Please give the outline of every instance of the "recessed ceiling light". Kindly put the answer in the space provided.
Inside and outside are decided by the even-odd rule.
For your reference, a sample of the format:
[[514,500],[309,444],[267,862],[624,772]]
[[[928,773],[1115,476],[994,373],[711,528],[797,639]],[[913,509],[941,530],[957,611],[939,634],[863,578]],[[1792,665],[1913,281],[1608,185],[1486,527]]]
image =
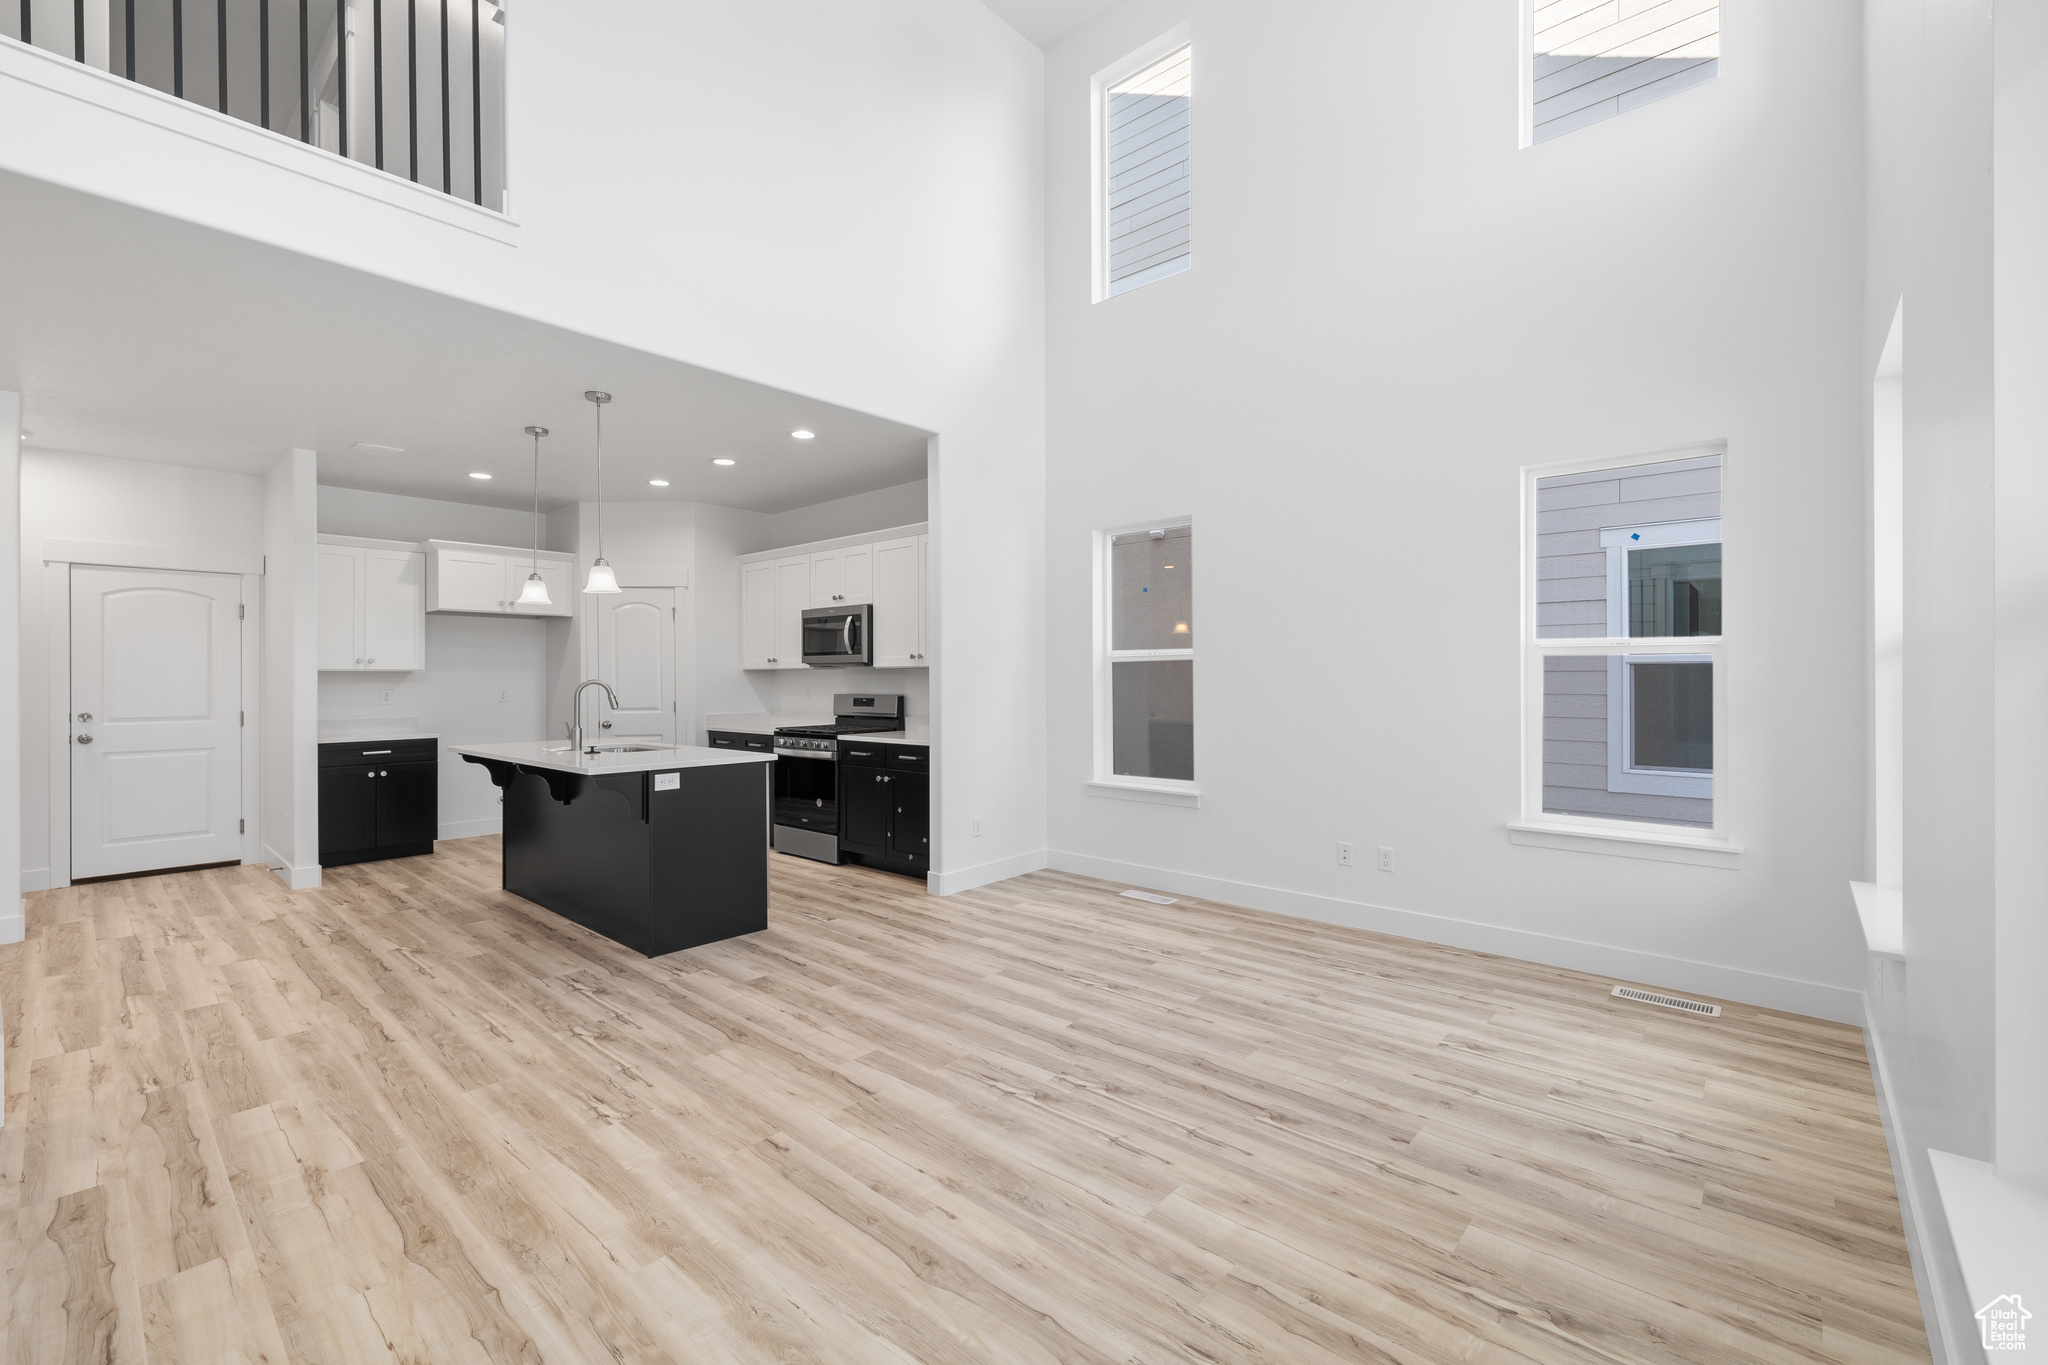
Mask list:
[[807,429],[800,428],[791,432],[791,436],[796,439],[803,440],[807,440],[814,439],[815,433]]
[[490,473],[484,472],[472,472],[468,475],[473,479],[484,480],[489,480],[493,477]]
[[669,481],[664,479],[649,479],[650,486],[659,487],[665,487],[669,486]]
[[33,434],[32,432],[24,430],[20,433],[20,439],[24,441],[28,440]]
[[734,459],[726,457],[717,457],[710,460],[714,465],[724,467],[729,467],[737,464]]

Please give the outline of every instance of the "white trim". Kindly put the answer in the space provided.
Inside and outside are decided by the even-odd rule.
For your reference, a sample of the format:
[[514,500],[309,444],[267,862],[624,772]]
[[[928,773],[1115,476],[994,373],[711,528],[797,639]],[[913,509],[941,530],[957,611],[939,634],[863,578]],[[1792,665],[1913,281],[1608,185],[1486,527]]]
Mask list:
[[1604,548],[1640,549],[1719,543],[1721,539],[1721,518],[1682,522],[1652,523],[1601,528],[1601,543]]
[[71,870],[71,806],[70,661],[71,623],[70,564],[60,562],[46,564],[46,628],[49,672],[46,714],[46,742],[49,750],[48,777],[49,845],[47,849],[49,888],[69,887]]
[[1883,958],[1904,961],[1903,893],[1900,887],[1886,887],[1867,882],[1851,881],[1849,885],[1868,953]]
[[[164,133],[185,137],[223,151],[510,247],[519,244],[520,224],[510,217],[364,163],[141,84],[38,47],[12,42],[0,45],[0,77],[137,122]],[[71,187],[93,192],[93,186],[76,184]]]
[[869,545],[883,540],[904,539],[929,534],[931,522],[917,523],[744,554],[737,557],[737,563],[743,566],[785,558]]
[[1086,781],[1083,785],[1089,795],[1198,809],[1201,804],[1201,791],[1191,783],[1144,782],[1124,779],[1101,780]]
[[1513,821],[1506,824],[1511,844],[1645,859],[1733,870],[1738,867],[1743,844],[1712,837],[1687,838],[1680,832],[1687,827],[1611,821],[1613,828],[1601,828],[1589,820],[1573,821],[1557,818],[1550,821]]
[[0,913],[0,944],[21,943],[25,939],[26,900],[17,898],[17,907],[10,913]]
[[[1178,259],[1173,270],[1155,268],[1112,287],[1108,282],[1106,97],[1108,88],[1183,47],[1192,47],[1191,25],[1185,22],[1095,73],[1090,84],[1091,208],[1091,302],[1100,303],[1138,286],[1179,272],[1191,266],[1191,255]],[[1193,138],[1193,114],[1190,100],[1190,146]]]
[[[1712,800],[1714,776],[1711,771],[1704,774],[1637,767],[1633,763],[1634,707],[1633,665],[1639,661],[1717,663],[1711,654],[1608,655],[1607,736],[1608,791],[1618,793],[1655,795]],[[1718,690],[1720,683],[1717,667],[1712,685]]]
[[502,816],[468,821],[445,821],[438,824],[436,836],[437,840],[451,840],[502,834]]
[[49,889],[53,886],[49,868],[45,867],[24,868],[21,875],[21,891],[26,894]]
[[[1927,1156],[1968,1303],[1980,1315],[1988,1305],[2009,1294],[2042,1303],[2048,1289],[2048,1194],[2000,1177],[1992,1163],[1929,1147]],[[1982,1348],[1981,1329],[1974,1320],[1966,1330],[1976,1347]],[[2029,1315],[2048,1320],[2048,1311]],[[1960,1355],[1960,1343],[1952,1343],[1952,1350]],[[2039,1328],[2031,1334],[2039,1341]]]
[[294,890],[318,889],[321,885],[322,870],[318,864],[299,867],[291,866],[288,859],[267,844],[263,849],[263,860],[288,888]]
[[105,542],[46,539],[41,544],[41,559],[45,564],[72,563],[110,567],[261,576],[265,571],[265,557],[261,554],[249,554],[180,547],[164,547]]
[[[1936,1221],[1929,1219],[1922,1184],[1908,1152],[1880,1029],[1866,993],[1864,1000],[1863,1032],[1880,1117],[1900,1206],[1904,1234],[1933,1365],[1946,1365],[1956,1357],[1947,1347],[1953,1339],[1945,1295],[1937,1288],[1941,1279],[1960,1278],[1959,1268],[1952,1262],[1952,1252],[1937,1240]],[[1946,1265],[1951,1274],[1938,1277],[1935,1268]]]
[[[324,533],[316,534],[316,544],[324,546],[337,546],[409,552],[422,552],[425,542],[392,540]],[[572,559],[567,555],[559,555],[563,559]],[[486,547],[495,549],[500,547]]]
[[[1616,982],[1753,1005],[1849,1024],[1862,1021],[1863,998],[1857,989],[1470,921],[1052,850],[1048,866],[1113,882],[1209,900],[1595,974]],[[1114,902],[1115,892],[1105,891],[1105,901]],[[1607,985],[1594,992],[1605,1000]]]
[[1042,848],[981,864],[945,872],[933,871],[927,875],[927,889],[929,894],[937,896],[953,895],[1048,867],[1048,852]]

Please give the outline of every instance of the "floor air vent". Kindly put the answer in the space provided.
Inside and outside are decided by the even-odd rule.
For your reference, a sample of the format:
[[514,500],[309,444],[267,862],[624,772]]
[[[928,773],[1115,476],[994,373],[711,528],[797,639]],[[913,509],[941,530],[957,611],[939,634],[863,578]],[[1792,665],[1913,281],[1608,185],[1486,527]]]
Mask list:
[[1177,903],[1177,898],[1136,890],[1126,890],[1120,894],[1124,897],[1136,899],[1154,904],[1167,905]]
[[1623,986],[1616,986],[1610,994],[1614,996],[1709,1017],[1719,1017],[1722,1012],[1719,1006]]

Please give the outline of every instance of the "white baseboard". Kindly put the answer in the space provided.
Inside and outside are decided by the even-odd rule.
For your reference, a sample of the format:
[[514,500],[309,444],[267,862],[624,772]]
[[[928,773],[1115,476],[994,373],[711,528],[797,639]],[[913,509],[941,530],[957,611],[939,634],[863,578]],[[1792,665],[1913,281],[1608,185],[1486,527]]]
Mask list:
[[18,898],[12,913],[0,913],[0,944],[21,943],[25,937],[25,921],[26,901]]
[[927,879],[928,892],[934,895],[950,895],[1046,868],[1049,864],[1047,850],[1039,849],[1010,857],[952,871],[931,873]]
[[23,868],[21,875],[23,894],[50,889],[55,885],[50,868]]
[[293,866],[289,859],[270,846],[264,845],[263,859],[287,886],[293,890],[318,889],[321,885],[321,868],[316,864],[308,866]]
[[1318,921],[1575,970],[1628,982],[1689,992],[1857,1026],[1863,1024],[1863,997],[1859,990],[1515,929],[1053,850],[1046,865],[1059,870]]
[[439,824],[436,837],[443,840],[458,839],[498,834],[502,833],[502,817],[478,820],[443,822]]

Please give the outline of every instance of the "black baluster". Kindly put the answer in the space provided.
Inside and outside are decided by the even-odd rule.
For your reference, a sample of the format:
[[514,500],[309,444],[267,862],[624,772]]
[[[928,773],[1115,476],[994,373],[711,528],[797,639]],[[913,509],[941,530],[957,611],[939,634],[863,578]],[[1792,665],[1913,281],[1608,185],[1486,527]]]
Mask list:
[[125,0],[125,44],[124,65],[126,78],[132,81],[136,78],[135,44],[135,0]]
[[218,73],[218,111],[227,113],[228,95],[227,23],[227,0],[217,0],[217,51]]
[[481,89],[481,49],[479,0],[470,0],[472,31],[472,131],[473,153],[473,199],[480,207],[483,202],[483,155],[481,117],[482,108]]
[[83,63],[85,59],[84,12],[84,0],[74,0],[74,55],[76,61]]
[[[269,129],[271,121],[270,100],[271,96],[270,45],[270,0],[259,0],[259,31],[260,51],[259,66],[261,90],[260,99],[260,115],[262,128]],[[132,12],[133,0],[129,0]]]
[[20,0],[20,23],[21,41],[25,44],[32,44],[32,0]]
[[298,0],[299,38],[299,107],[302,142],[311,142],[310,117],[309,48],[307,0]]
[[348,69],[348,33],[346,23],[346,0],[335,0],[336,21],[338,107],[339,128],[338,133],[339,154],[345,158],[349,156],[349,92]]
[[382,0],[372,0],[373,12],[373,82],[375,165],[380,169],[384,169],[384,116]]
[[182,16],[182,0],[173,0],[172,7],[173,27],[174,95],[183,98],[184,70],[184,38]]
[[442,188],[444,193],[452,193],[451,143],[449,122],[450,114],[448,19],[448,6],[451,0],[437,0],[439,19],[441,130],[441,148]]
[[409,178],[417,184],[418,178],[417,54],[416,0],[407,0],[409,165]]

